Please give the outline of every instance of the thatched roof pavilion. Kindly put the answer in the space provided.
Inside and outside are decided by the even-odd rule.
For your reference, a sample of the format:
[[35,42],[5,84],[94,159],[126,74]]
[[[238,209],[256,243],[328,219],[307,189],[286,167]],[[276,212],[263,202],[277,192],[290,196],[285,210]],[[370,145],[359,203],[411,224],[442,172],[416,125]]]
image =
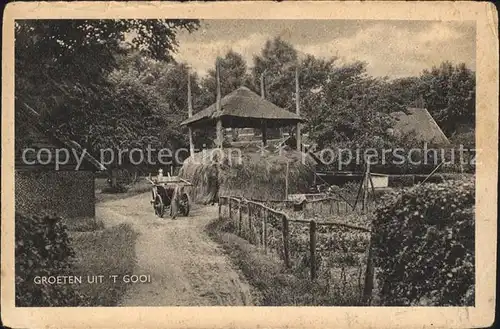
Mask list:
[[217,119],[220,118],[224,127],[237,128],[261,128],[264,121],[268,128],[276,128],[294,125],[305,120],[301,116],[281,108],[263,98],[246,87],[242,86],[227,95],[221,99],[221,112],[217,111],[216,103],[201,111],[195,114],[181,123],[181,125],[187,125],[193,128],[202,128],[208,126],[214,126]]
[[216,144],[218,148],[222,148],[224,136],[223,128],[257,128],[261,130],[263,144],[267,145],[267,128],[278,128],[296,125],[296,138],[297,150],[301,150],[302,146],[300,137],[301,123],[305,121],[300,115],[300,108],[299,77],[298,66],[296,69],[295,81],[296,89],[295,93],[296,109],[296,113],[293,113],[279,107],[265,99],[265,71],[261,76],[261,94],[260,96],[243,86],[230,93],[222,98],[220,80],[220,58],[216,59],[216,102],[204,110],[194,115],[193,111],[191,89],[190,74],[188,74],[188,119],[182,122],[180,126],[187,126],[189,131],[190,156],[194,157],[194,146],[192,132],[193,128],[200,128],[204,129],[215,124],[217,136],[216,139]]
[[258,128],[262,130],[263,143],[266,144],[266,128],[277,128],[295,125],[305,121],[300,115],[286,110],[279,107],[255,93],[246,87],[242,86],[225,96],[220,101],[220,111],[217,110],[217,102],[207,108],[193,115],[180,124],[194,129],[215,126],[219,120],[224,128]]

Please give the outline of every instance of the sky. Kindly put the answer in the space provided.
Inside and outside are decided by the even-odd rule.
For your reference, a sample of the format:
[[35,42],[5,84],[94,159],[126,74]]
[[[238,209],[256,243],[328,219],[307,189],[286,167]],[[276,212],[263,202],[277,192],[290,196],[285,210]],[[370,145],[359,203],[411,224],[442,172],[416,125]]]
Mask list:
[[324,58],[337,57],[339,65],[357,60],[366,61],[368,73],[374,76],[394,78],[419,75],[424,70],[447,60],[457,64],[462,62],[475,71],[475,51],[476,37],[475,22],[411,21],[339,20],[202,20],[200,28],[191,34],[183,31],[178,34],[179,48],[175,57],[177,61],[186,62],[201,75],[206,74],[207,70],[214,67],[216,56],[224,56],[227,51],[232,50],[242,54],[249,67],[253,66],[253,57],[261,52],[266,40],[279,36],[290,43],[301,52]]

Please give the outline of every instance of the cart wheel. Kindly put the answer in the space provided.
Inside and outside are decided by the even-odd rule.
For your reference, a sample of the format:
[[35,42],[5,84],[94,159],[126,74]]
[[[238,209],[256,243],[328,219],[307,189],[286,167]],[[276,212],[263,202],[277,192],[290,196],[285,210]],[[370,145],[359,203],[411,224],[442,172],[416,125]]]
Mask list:
[[183,194],[179,201],[179,212],[184,216],[188,216],[189,214],[190,209],[189,198],[187,194]]
[[165,212],[164,205],[162,199],[159,195],[156,195],[155,201],[153,206],[154,208],[155,213],[158,217],[163,218]]

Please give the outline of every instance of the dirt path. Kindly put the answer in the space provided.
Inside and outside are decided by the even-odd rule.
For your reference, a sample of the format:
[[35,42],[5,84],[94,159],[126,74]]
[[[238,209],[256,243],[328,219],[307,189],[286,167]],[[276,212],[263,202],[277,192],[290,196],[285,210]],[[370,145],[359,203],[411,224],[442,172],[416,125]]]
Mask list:
[[220,247],[205,234],[204,227],[217,216],[217,206],[194,208],[188,217],[182,217],[172,220],[168,217],[161,219],[155,216],[149,203],[150,193],[146,193],[128,198],[104,202],[97,205],[97,216],[104,219],[107,226],[122,223],[129,223],[140,234],[136,242],[137,266],[133,274],[150,274],[152,283],[131,284],[121,304],[123,306],[197,306],[220,305],[252,305],[251,296],[248,284],[240,276]]

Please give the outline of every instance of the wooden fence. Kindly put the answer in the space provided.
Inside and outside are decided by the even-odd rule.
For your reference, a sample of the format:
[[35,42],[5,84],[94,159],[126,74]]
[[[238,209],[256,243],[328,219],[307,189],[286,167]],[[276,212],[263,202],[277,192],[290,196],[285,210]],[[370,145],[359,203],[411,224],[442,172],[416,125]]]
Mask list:
[[[332,271],[334,267],[335,257],[324,257],[329,254],[336,256],[340,254],[347,254],[350,250],[357,255],[360,253],[364,256],[357,260],[363,266],[358,268],[358,285],[365,305],[370,303],[373,285],[373,268],[370,241],[372,237],[368,228],[335,221],[321,221],[302,219],[294,219],[285,211],[274,209],[268,205],[274,203],[286,209],[289,206],[293,206],[290,202],[286,201],[264,203],[237,197],[221,196],[219,200],[219,218],[227,216],[235,225],[237,234],[260,248],[266,253],[277,257],[284,262],[286,268],[298,270],[306,268],[310,279],[314,281],[318,279],[320,269],[324,272]],[[334,204],[332,199],[328,199],[328,205]],[[326,277],[332,273],[323,273],[322,277]],[[345,234],[350,235],[349,239],[345,239]],[[321,199],[317,199],[317,204],[321,204]],[[365,235],[360,237],[355,235]]]
[[362,210],[362,205],[360,202],[355,205],[355,200],[347,200],[334,197],[326,196],[323,194],[319,194],[307,195],[306,193],[304,202],[300,205],[298,201],[288,200],[262,200],[252,199],[251,201],[263,204],[275,210],[287,211],[299,211],[303,213],[305,217],[343,215],[355,212],[356,213],[363,214],[372,210],[373,206],[373,202],[367,203],[367,208]]

